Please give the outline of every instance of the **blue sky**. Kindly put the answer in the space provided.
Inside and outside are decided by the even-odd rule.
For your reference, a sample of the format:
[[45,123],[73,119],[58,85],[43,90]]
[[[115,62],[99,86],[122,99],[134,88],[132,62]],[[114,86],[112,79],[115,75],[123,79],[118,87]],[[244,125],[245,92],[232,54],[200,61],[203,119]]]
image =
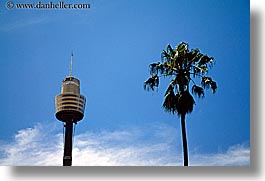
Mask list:
[[[150,93],[143,90],[143,83],[148,77],[148,64],[160,61],[160,54],[169,42],[173,47],[182,41],[189,43],[191,48],[199,48],[201,52],[216,58],[216,63],[209,73],[218,84],[217,94],[207,93],[204,99],[196,100],[196,105],[193,112],[187,116],[187,131],[191,165],[248,165],[250,145],[250,76],[250,72],[249,1],[188,0],[126,1],[121,0],[107,1],[101,0],[83,1],[79,3],[90,3],[91,8],[87,10],[21,10],[17,9],[7,10],[4,2],[0,2],[0,71],[2,86],[0,97],[0,105],[2,117],[2,125],[0,129],[0,144],[4,145],[0,152],[0,164],[16,164],[26,156],[27,145],[31,147],[33,157],[37,158],[35,154],[45,152],[55,153],[49,146],[53,145],[58,152],[54,162],[40,163],[46,165],[61,165],[62,146],[57,144],[62,142],[62,124],[54,117],[54,97],[60,93],[61,81],[69,74],[70,54],[74,51],[73,75],[81,80],[81,92],[86,96],[87,102],[84,120],[76,125],[76,142],[74,152],[80,164],[89,165],[99,163],[103,165],[182,165],[181,135],[179,118],[164,112],[162,106],[164,92],[169,79],[163,79],[158,91]],[[226,162],[222,160],[215,163],[217,157],[231,160],[234,153],[241,159],[243,154],[244,161]],[[22,145],[26,149],[18,154],[13,151]],[[82,162],[88,155],[94,155],[95,159]],[[32,144],[36,142],[37,146],[32,149]],[[35,160],[26,164],[39,163]],[[47,140],[42,144],[44,134]],[[119,153],[116,157],[112,153]],[[14,155],[21,155],[17,159]]]

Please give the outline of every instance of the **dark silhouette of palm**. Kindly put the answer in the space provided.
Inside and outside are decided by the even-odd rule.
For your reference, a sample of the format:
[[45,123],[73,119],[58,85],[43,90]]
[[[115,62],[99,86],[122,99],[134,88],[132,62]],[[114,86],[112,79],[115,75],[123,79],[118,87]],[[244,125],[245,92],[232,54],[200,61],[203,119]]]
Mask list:
[[[162,62],[159,62],[150,64],[150,78],[144,82],[144,89],[148,91],[154,91],[159,85],[159,77],[168,77],[172,79],[165,93],[164,98],[163,107],[165,111],[173,114],[177,113],[181,118],[181,122],[182,136],[183,146],[184,166],[188,166],[188,150],[186,134],[185,119],[186,114],[193,112],[193,107],[195,103],[193,96],[190,94],[190,90],[192,93],[200,98],[204,98],[204,89],[211,89],[213,94],[216,92],[217,86],[216,82],[211,79],[213,78],[206,76],[208,70],[213,66],[214,62],[214,58],[201,53],[199,49],[195,49],[189,50],[189,44],[182,42],[173,49],[170,44],[162,52],[161,56]],[[200,85],[196,84],[196,80],[200,80]],[[193,83],[192,87],[190,88],[190,83]]]

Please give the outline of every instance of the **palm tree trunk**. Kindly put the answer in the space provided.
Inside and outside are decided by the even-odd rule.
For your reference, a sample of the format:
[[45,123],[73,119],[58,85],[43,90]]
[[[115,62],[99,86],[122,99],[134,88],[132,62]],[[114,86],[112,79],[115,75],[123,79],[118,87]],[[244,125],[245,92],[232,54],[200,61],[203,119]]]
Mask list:
[[187,141],[186,134],[185,119],[185,115],[187,114],[181,114],[181,122],[182,134],[183,150],[184,162],[184,166],[188,166],[188,152]]

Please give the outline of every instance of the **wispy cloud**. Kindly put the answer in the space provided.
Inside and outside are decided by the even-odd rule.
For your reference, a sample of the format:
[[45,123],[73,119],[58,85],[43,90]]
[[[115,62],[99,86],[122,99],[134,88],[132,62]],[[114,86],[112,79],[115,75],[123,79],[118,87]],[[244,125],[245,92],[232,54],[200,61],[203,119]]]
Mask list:
[[196,165],[205,166],[249,166],[250,162],[250,148],[246,146],[243,144],[238,144],[236,145],[230,146],[227,151],[222,153],[208,154],[201,154],[195,153],[192,157],[192,163],[195,167]]
[[[135,165],[143,166],[182,165],[181,145],[177,144],[176,137],[177,129],[164,125],[155,125],[153,128],[148,130],[139,128],[134,128],[127,130],[105,131],[84,133],[75,136],[73,154],[73,165],[88,166],[110,166]],[[63,146],[63,135],[56,133],[52,130],[52,126],[44,126],[39,124],[34,127],[21,130],[15,135],[13,142],[1,146],[0,151],[0,165],[23,165],[38,166],[42,165],[51,166],[56,165],[60,166],[62,164]],[[236,145],[230,147],[226,152],[211,154],[191,153],[190,160],[191,165],[212,165],[227,166],[232,165],[234,166],[249,165],[250,159],[250,152],[249,147],[241,145]],[[146,134],[152,134],[153,139],[148,139]]]
[[1,27],[0,26],[0,31],[5,32],[6,32],[10,31],[24,28],[34,26],[38,24],[47,23],[48,21],[48,19],[44,17],[36,17],[32,18],[33,17],[25,19],[19,19],[15,21],[12,21],[7,23],[3,23]]

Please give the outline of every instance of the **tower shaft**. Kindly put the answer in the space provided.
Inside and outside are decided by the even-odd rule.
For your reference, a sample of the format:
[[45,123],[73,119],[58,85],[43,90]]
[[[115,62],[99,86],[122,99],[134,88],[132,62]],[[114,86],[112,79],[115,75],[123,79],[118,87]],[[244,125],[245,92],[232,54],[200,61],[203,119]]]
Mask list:
[[72,164],[72,141],[73,137],[72,139],[73,133],[73,123],[70,119],[69,121],[66,121],[65,128],[65,136],[64,149],[63,166],[71,166]]

